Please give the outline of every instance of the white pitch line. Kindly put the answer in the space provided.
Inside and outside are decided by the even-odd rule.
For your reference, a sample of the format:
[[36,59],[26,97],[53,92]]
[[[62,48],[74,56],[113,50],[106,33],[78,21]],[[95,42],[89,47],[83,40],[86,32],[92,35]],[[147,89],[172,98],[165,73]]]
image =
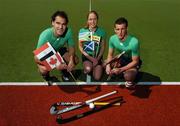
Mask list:
[[[88,82],[90,83],[84,82],[54,82],[53,85],[124,85],[124,82]],[[0,86],[44,86],[49,85],[45,82],[0,82]],[[137,85],[180,85],[180,82],[138,82]]]

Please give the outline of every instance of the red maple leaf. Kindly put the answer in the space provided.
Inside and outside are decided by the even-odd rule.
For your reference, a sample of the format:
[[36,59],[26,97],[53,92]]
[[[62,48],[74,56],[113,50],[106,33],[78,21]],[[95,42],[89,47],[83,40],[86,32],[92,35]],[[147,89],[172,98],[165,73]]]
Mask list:
[[52,65],[56,64],[57,63],[57,59],[53,58],[50,58],[50,62],[48,62]]

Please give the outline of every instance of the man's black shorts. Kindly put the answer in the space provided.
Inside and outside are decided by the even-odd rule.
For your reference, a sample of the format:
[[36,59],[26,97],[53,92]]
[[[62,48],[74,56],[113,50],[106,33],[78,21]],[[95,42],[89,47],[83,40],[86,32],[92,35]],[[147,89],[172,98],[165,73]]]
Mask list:
[[[125,66],[131,62],[132,62],[132,59],[128,58],[126,58],[122,56],[121,58],[120,56],[120,61],[119,59],[121,66]],[[137,66],[138,70],[140,68],[142,64],[142,60],[140,58],[139,63]]]
[[65,47],[61,47],[58,51],[62,57],[66,52],[68,52],[67,48]]

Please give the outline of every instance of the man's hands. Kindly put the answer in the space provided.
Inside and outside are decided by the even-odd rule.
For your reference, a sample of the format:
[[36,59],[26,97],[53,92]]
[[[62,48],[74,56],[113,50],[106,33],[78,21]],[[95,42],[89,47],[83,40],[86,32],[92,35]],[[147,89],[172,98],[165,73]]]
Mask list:
[[111,70],[110,73],[111,74],[116,74],[117,75],[123,72],[123,69],[121,68],[115,68]]
[[111,69],[110,65],[107,65],[106,68],[106,73],[109,75],[116,74],[117,75],[123,72],[124,70],[121,68],[115,68]]
[[64,63],[61,64],[57,66],[56,67],[57,70],[62,70],[67,69],[67,65]]
[[40,65],[44,66],[44,65],[35,55],[34,58],[35,63],[39,64]]
[[110,65],[107,65],[106,68],[106,72],[109,76],[111,72],[111,68]]
[[65,63],[63,63],[56,67],[56,69],[61,70],[67,69],[68,72],[71,72],[75,66],[74,62],[69,62],[68,65]]

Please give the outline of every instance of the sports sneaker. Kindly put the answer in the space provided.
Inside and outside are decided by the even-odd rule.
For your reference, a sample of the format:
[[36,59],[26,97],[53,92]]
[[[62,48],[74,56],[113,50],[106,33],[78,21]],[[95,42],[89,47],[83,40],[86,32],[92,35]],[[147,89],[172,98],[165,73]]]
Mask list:
[[52,86],[53,85],[53,81],[52,80],[48,80],[48,82],[47,80],[48,86]]
[[66,71],[68,70],[63,70],[61,71],[62,73],[62,80],[65,81],[70,81],[69,75],[70,76],[69,72]]
[[47,76],[43,76],[43,78],[46,82],[47,81],[48,86],[49,86],[53,85],[53,81],[51,77],[49,75]]
[[135,83],[126,81],[125,83],[125,87],[130,89],[134,89],[135,87]]
[[62,80],[67,81],[69,81],[70,80],[68,76],[62,75]]

